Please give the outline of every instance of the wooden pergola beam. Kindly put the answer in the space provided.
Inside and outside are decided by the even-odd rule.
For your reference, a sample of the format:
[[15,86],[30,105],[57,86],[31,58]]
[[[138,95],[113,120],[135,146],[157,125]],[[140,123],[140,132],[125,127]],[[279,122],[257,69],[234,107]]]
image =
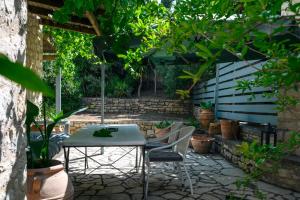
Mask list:
[[[30,13],[37,15],[42,18],[43,18],[54,21],[53,20],[52,17],[54,11],[43,8],[33,6],[29,6],[28,9]],[[76,25],[81,26],[83,26],[88,28],[92,28],[93,27],[89,20],[86,18],[81,18],[74,16],[72,16],[69,22],[67,23]]]
[[43,54],[43,60],[45,61],[46,60],[51,61],[56,59],[56,54]]
[[28,5],[30,6],[34,6],[42,8],[56,10],[63,6],[64,4],[62,0],[28,0]]
[[85,27],[72,24],[67,23],[65,24],[61,24],[54,22],[51,20],[43,18],[42,17],[40,21],[42,25],[46,25],[59,28],[66,29],[78,32],[91,34],[96,35],[96,34],[93,28],[89,28]]
[[86,16],[89,20],[89,21],[92,25],[98,37],[99,36],[101,35],[101,32],[96,18],[94,14],[90,12],[86,12]]
[[[65,29],[76,31],[78,32],[92,34],[97,35],[101,35],[101,32],[99,26],[97,22],[96,17],[93,13],[88,13],[85,17],[81,18],[76,16],[71,16],[71,20],[64,24],[61,24],[54,21],[52,17],[54,12],[60,8],[64,5],[64,1],[62,0],[28,0],[28,7],[29,13],[31,13],[37,15],[41,18],[41,24],[55,27]],[[98,15],[103,15],[105,11],[104,12],[103,8],[99,8],[94,12]]]

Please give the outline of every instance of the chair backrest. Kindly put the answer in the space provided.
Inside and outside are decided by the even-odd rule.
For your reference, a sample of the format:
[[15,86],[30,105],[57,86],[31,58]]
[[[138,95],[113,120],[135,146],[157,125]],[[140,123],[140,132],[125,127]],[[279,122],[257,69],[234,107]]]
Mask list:
[[180,129],[179,136],[177,140],[178,141],[180,141],[176,144],[175,151],[179,153],[185,158],[189,144],[189,142],[195,129],[195,127],[193,126],[185,126]]
[[[171,132],[175,131],[179,129],[183,126],[183,122],[176,122],[172,124],[170,130]],[[170,135],[169,139],[168,137],[168,142],[169,144],[172,143],[177,140],[179,133],[177,134]]]

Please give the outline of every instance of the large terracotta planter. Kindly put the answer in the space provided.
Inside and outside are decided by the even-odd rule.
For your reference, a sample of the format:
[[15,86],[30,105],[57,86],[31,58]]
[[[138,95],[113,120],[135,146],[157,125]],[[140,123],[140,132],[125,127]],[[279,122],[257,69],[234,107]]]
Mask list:
[[191,139],[191,141],[194,151],[201,154],[205,154],[209,153],[212,145],[212,143],[214,139],[214,138],[209,137],[205,135],[206,136],[193,136]]
[[207,129],[209,128],[209,124],[213,122],[214,120],[214,113],[210,110],[206,109],[202,109],[200,112],[199,116],[201,128],[208,130]]
[[233,139],[237,137],[238,131],[239,129],[238,122],[233,121],[229,120],[220,120],[221,128],[222,138],[225,139]]
[[30,200],[72,200],[73,198],[74,191],[72,183],[68,175],[64,170],[64,168],[61,162],[54,160],[52,161],[53,165],[51,167],[34,169],[27,169],[27,198]]
[[[155,136],[158,138],[160,138],[164,136],[168,133],[170,132],[170,127],[165,128],[161,129],[155,127],[155,131],[154,129],[155,133]],[[165,142],[165,144],[168,140],[168,138],[166,139],[161,142]]]

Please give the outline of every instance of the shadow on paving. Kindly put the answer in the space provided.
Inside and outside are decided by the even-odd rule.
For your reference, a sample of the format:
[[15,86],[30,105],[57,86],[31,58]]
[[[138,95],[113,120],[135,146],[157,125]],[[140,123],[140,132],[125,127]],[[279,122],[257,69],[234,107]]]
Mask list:
[[[243,192],[236,188],[235,182],[245,176],[244,172],[227,161],[219,155],[212,154],[208,155],[202,155],[196,154],[190,151],[187,155],[187,160],[186,164],[192,179],[194,191],[194,195],[191,195],[186,183],[186,189],[182,190],[181,182],[172,166],[173,165],[154,164],[152,168],[152,174],[150,175],[149,194],[149,200],[223,200],[230,194],[240,197],[243,196],[247,199],[251,200],[256,199],[252,188],[246,188]],[[93,199],[110,200],[138,200],[142,199],[142,195],[141,174],[134,171],[128,172],[131,179],[114,169],[99,169],[86,176],[83,172],[83,161],[78,160],[71,164],[70,173],[73,182],[75,191],[75,199],[84,199],[89,200]],[[295,192],[278,187],[262,182],[258,182],[258,186],[265,195],[267,199],[299,199],[300,194]],[[131,166],[125,168],[125,161],[118,164],[123,171],[130,171]],[[90,169],[86,172],[89,173],[93,168],[97,166],[90,161]],[[130,163],[134,163],[134,157],[133,159]],[[116,150],[112,153],[117,154]]]

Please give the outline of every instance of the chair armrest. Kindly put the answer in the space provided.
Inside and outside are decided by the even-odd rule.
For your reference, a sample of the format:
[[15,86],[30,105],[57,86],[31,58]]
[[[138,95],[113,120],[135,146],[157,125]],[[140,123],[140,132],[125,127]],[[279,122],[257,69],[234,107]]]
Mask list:
[[167,134],[162,137],[158,138],[155,138],[147,140],[147,142],[158,142],[168,138],[172,135],[177,133],[181,130],[174,130],[176,131],[171,131]]

